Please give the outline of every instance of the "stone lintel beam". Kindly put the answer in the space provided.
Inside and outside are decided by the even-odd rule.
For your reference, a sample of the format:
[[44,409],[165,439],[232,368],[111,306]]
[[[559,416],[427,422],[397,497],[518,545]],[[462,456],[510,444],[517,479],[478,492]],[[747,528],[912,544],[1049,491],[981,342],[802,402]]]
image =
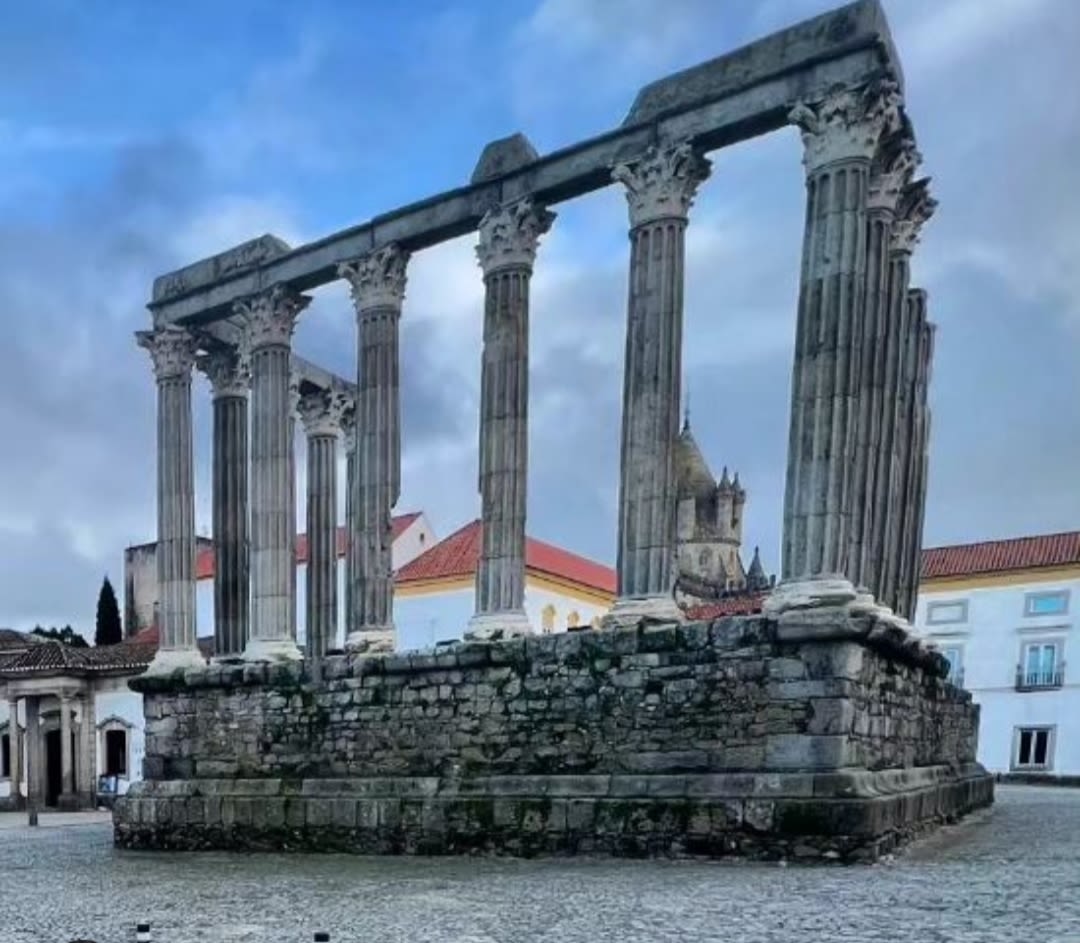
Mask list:
[[250,243],[157,279],[150,305],[156,323],[216,321],[229,315],[235,302],[282,282],[304,292],[337,279],[339,265],[395,242],[410,253],[475,230],[487,208],[530,197],[539,205],[550,206],[608,186],[610,166],[639,159],[657,140],[685,140],[701,152],[726,146],[787,126],[789,111],[800,101],[818,99],[837,87],[852,90],[885,75],[900,84],[903,80],[879,0],[863,0],[787,28],[742,49],[653,83],[642,90],[621,127],[521,165],[511,161],[510,171],[409,205],[289,251],[279,252],[279,241],[240,253]]

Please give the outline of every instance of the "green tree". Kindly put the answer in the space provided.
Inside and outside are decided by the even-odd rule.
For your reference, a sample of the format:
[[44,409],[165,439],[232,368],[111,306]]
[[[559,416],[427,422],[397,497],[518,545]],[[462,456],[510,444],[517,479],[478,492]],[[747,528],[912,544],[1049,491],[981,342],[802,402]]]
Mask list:
[[110,580],[106,576],[103,580],[97,604],[95,638],[95,645],[107,645],[120,643],[123,638],[122,624],[117,599]]
[[88,644],[81,634],[75,632],[70,625],[65,625],[62,630],[55,627],[46,629],[38,625],[30,633],[43,638],[54,640],[78,648],[87,648]]

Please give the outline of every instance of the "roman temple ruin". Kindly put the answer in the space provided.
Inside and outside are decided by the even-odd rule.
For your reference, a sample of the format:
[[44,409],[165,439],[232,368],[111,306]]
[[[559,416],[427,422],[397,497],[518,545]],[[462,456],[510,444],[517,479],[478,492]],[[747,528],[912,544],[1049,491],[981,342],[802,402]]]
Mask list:
[[[146,780],[116,805],[115,839],[130,847],[297,847],[394,852],[498,851],[876,856],[919,829],[992,801],[990,777],[974,762],[979,709],[945,680],[945,659],[910,632],[927,476],[928,392],[934,335],[925,292],[910,284],[910,259],[934,205],[904,102],[902,69],[878,0],[860,0],[641,89],[621,126],[543,157],[521,133],[487,144],[468,184],[294,249],[270,234],[154,281],[151,328],[138,336],[151,355],[158,383],[158,522],[161,649],[147,674],[132,683],[147,696]],[[684,242],[695,196],[710,177],[709,152],[792,125],[802,134],[807,204],[797,307],[781,577],[760,615],[689,623],[675,600]],[[630,247],[617,544],[617,598],[602,629],[532,638],[523,615],[530,277],[557,204],[608,185],[626,193]],[[410,256],[473,230],[485,289],[479,451],[482,552],[466,641],[434,652],[393,652],[390,518],[400,490],[399,332]],[[196,363],[209,373],[214,390],[213,491],[218,659],[208,666],[195,645],[191,374]],[[291,354],[291,337],[312,289],[338,278],[348,282],[358,325],[356,383],[327,375]],[[298,413],[308,435],[309,637],[303,653],[296,644],[292,429]],[[338,441],[348,432],[346,653],[327,653],[337,609],[333,551]]]

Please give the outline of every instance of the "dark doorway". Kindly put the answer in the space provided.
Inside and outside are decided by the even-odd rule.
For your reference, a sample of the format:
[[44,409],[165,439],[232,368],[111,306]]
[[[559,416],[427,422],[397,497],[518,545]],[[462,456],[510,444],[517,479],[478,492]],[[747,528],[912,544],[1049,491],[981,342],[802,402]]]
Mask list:
[[59,729],[46,732],[45,737],[45,805],[51,807],[56,806],[62,789],[61,733]]

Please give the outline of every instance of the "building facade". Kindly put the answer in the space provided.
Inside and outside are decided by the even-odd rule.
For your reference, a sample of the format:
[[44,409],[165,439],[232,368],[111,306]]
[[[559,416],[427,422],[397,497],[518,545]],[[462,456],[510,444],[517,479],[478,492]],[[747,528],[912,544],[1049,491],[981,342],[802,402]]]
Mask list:
[[1080,603],[1080,531],[924,550],[915,626],[938,644],[951,663],[953,681],[971,691],[981,710],[978,760],[991,772],[1080,777],[1080,637],[1077,626]]

